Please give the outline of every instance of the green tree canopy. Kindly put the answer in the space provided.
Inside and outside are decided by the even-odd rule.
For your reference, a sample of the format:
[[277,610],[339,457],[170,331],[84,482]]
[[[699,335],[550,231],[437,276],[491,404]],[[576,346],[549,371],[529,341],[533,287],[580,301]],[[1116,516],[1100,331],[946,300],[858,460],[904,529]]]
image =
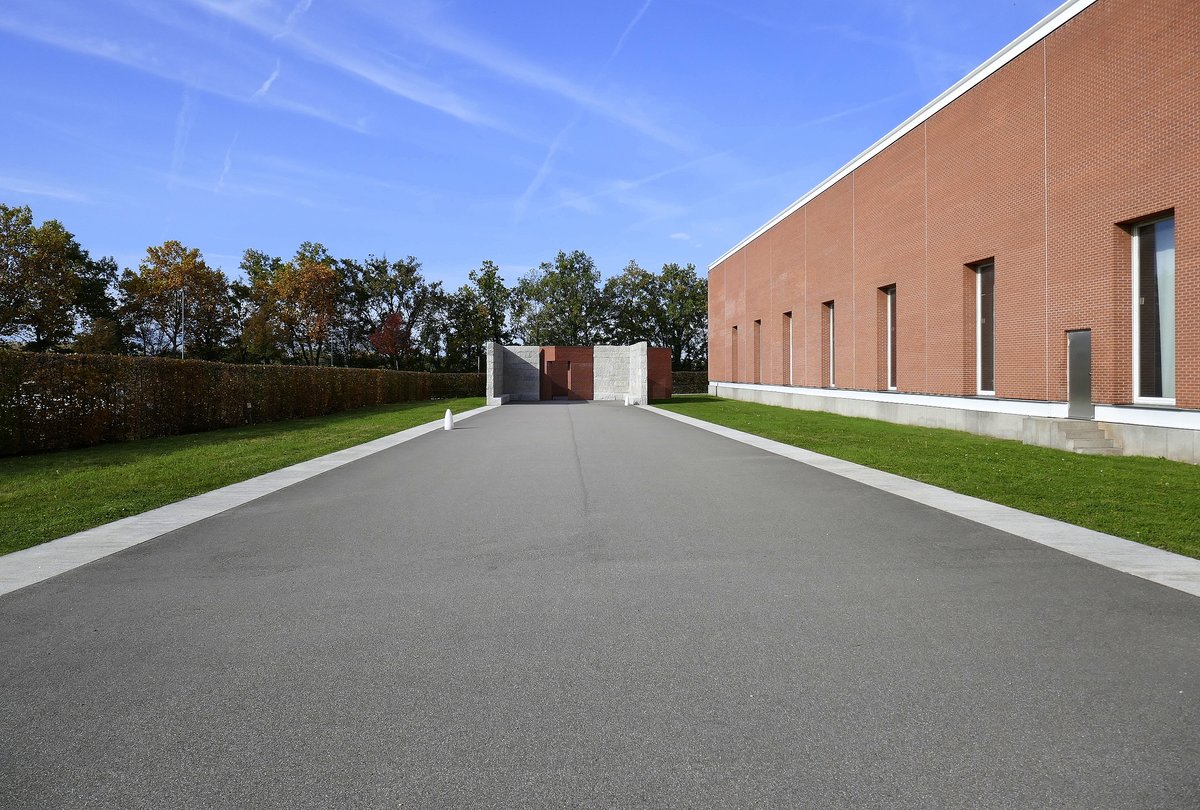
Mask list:
[[35,227],[30,207],[11,207],[0,204],[0,337],[17,337],[23,339],[27,350],[42,351],[65,344],[75,332],[77,306],[91,268],[87,254],[58,220],[48,220]]
[[590,256],[576,249],[569,254],[560,251],[553,262],[545,262],[521,278],[515,288],[514,337],[529,345],[593,345],[605,335],[608,312],[600,284],[600,274]]

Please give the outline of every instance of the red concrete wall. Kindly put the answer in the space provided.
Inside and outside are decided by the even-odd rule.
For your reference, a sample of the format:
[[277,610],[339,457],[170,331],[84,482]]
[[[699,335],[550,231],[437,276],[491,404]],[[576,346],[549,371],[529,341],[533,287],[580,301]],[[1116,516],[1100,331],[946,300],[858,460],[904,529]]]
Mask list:
[[545,346],[542,352],[541,399],[546,400],[551,399],[555,393],[552,386],[551,375],[547,373],[549,363],[570,363],[570,377],[567,377],[565,366],[554,369],[562,371],[559,381],[568,398],[576,400],[591,400],[594,394],[593,353],[592,347]]
[[648,351],[648,398],[653,399],[663,399],[670,398],[672,394],[672,354],[670,348],[656,348],[650,347]]
[[[897,286],[897,388],[909,392],[967,395],[976,393],[974,264],[995,260],[996,392],[999,397],[1061,401],[1066,399],[1066,330],[1090,327],[1093,338],[1093,399],[1122,404],[1132,400],[1132,308],[1130,223],[1173,211],[1176,225],[1176,402],[1179,407],[1200,408],[1200,167],[1200,23],[1194,0],[1099,0],[712,269],[709,274],[710,380],[750,382],[756,378],[756,346],[765,384],[787,384],[784,312],[792,312],[791,375],[797,385],[820,386],[827,381],[827,301],[833,301],[837,346],[835,368],[838,387],[873,390],[886,387],[881,287]],[[737,368],[733,367],[732,327],[738,326]]]

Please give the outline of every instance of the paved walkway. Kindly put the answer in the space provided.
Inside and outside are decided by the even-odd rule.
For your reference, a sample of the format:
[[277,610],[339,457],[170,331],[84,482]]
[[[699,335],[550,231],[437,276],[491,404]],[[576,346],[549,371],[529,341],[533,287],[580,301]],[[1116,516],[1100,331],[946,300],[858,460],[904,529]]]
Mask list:
[[1200,599],[638,409],[602,404],[508,405],[474,417],[455,431],[429,433],[0,599],[0,807],[398,806],[1195,806],[1200,803]]

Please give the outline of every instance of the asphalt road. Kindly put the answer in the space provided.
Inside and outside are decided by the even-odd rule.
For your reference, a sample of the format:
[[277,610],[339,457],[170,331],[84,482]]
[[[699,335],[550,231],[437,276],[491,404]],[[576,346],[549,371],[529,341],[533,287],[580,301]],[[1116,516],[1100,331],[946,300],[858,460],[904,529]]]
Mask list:
[[763,806],[1200,807],[1200,600],[633,408],[583,404],[509,405],[334,471],[0,599],[0,807],[759,807]]

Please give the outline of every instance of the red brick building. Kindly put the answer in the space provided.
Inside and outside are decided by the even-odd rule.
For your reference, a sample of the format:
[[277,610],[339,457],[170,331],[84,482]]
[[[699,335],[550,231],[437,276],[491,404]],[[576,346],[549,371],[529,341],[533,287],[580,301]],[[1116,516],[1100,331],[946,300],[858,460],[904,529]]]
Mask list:
[[[1197,460],[1200,451],[1200,194],[1200,7],[1195,0],[1077,0],[1067,3],[717,260],[709,273],[709,377],[721,394],[827,409],[958,427],[959,417],[933,413],[930,408],[969,412],[966,429],[1017,437],[1030,429],[988,413],[1025,418],[1093,417],[1129,451]],[[1068,346],[1075,365],[1069,389]],[[1081,398],[1090,371],[1089,403]],[[892,417],[879,404],[896,405]]]

